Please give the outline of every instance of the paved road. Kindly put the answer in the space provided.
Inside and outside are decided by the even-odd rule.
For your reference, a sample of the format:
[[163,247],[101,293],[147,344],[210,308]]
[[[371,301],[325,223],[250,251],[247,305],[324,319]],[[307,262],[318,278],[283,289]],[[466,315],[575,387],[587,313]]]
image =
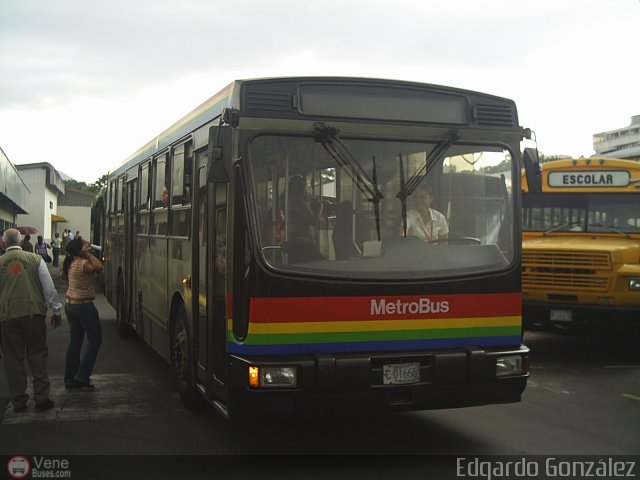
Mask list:
[[[101,295],[96,301],[103,321],[104,339],[93,378],[97,388],[93,392],[64,391],[62,376],[68,333],[67,325],[49,333],[50,369],[55,409],[40,414],[31,408],[24,414],[15,414],[9,406],[5,411],[0,426],[0,455],[67,455],[118,454],[122,455],[299,454],[444,454],[448,455],[513,454],[562,454],[635,454],[640,451],[640,363],[636,355],[626,355],[621,346],[625,339],[619,336],[546,332],[526,332],[525,341],[532,349],[532,376],[521,403],[454,410],[419,412],[364,418],[334,418],[260,424],[242,431],[234,430],[213,411],[193,412],[184,409],[174,389],[170,370],[163,360],[137,339],[120,340],[115,333],[115,313]],[[0,376],[0,405],[7,405],[6,385],[3,369]],[[57,281],[62,299],[65,287]]]

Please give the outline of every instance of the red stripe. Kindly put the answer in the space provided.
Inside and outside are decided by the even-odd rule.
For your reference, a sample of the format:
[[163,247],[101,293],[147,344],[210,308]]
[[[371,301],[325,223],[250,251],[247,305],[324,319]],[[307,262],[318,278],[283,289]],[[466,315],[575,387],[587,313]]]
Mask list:
[[[317,297],[251,298],[251,321],[256,323],[352,321],[407,319],[426,318],[459,318],[501,316],[521,316],[521,293],[510,294],[471,294],[371,297]],[[399,300],[402,305],[427,299],[432,303],[448,302],[448,312],[372,314],[371,309],[372,299],[379,303],[382,299],[395,305]]]

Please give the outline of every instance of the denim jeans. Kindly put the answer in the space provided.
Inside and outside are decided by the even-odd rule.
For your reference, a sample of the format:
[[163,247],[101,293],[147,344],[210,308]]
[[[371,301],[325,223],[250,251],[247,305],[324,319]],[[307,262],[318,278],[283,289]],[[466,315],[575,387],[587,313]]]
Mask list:
[[58,267],[59,265],[59,259],[61,251],[61,249],[59,248],[55,248],[55,246],[52,250],[53,256],[53,265],[54,267]]
[[[89,383],[102,340],[101,324],[98,312],[93,302],[84,304],[65,304],[65,312],[68,320],[70,333],[70,340],[66,355],[65,373],[64,380],[65,384],[71,384],[76,380]],[[85,334],[89,343],[81,357],[81,352]]]

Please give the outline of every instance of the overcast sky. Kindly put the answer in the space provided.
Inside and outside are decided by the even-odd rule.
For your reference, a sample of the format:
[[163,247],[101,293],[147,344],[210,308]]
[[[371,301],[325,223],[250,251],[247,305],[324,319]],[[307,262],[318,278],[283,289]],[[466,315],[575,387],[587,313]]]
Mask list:
[[592,134],[627,126],[632,115],[640,114],[638,73],[640,0],[343,0],[0,0],[0,146],[14,164],[46,162],[79,181],[93,182],[171,124],[236,78],[299,75],[346,75],[410,80],[482,91],[516,100],[521,124],[536,131],[539,149],[546,155],[593,155]]

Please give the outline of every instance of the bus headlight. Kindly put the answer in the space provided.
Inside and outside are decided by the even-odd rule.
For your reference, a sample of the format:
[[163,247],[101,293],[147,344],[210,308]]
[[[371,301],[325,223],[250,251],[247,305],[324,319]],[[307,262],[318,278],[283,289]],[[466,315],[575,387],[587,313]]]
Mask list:
[[273,388],[276,387],[297,387],[297,368],[294,366],[249,366],[249,383],[251,387]]
[[633,278],[629,278],[628,288],[632,291],[640,291],[640,277],[631,277]]
[[508,376],[521,375],[523,372],[523,368],[522,357],[519,355],[510,355],[512,356],[496,357],[496,377],[504,377]]

